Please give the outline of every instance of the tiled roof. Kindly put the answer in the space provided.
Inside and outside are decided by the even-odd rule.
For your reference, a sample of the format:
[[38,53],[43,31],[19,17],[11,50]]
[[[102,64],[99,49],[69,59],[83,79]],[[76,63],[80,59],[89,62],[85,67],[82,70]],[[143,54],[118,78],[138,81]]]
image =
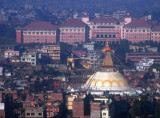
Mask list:
[[133,21],[127,24],[126,27],[151,27],[151,24],[147,22],[143,19],[133,19]]
[[53,25],[49,22],[33,22],[29,24],[26,26],[22,28],[25,29],[49,29],[47,30],[53,29],[53,30],[57,29],[57,27]]
[[70,19],[60,25],[60,27],[85,27],[87,25],[79,19],[72,19],[74,18]]
[[158,26],[154,26],[152,30],[153,31],[160,31],[160,25],[156,25]]
[[90,22],[101,23],[114,23],[119,22],[117,20],[112,17],[108,18],[104,18],[102,17],[98,19],[94,19],[90,20]]

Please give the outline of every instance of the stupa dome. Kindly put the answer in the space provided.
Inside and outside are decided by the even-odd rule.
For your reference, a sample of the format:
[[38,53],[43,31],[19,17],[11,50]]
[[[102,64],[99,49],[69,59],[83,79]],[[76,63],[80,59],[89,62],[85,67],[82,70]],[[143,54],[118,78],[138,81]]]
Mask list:
[[125,79],[119,72],[103,72],[97,71],[99,72],[94,73],[87,81],[84,86],[86,89],[97,90],[108,91],[113,90],[120,91],[127,90],[129,87],[126,80]]

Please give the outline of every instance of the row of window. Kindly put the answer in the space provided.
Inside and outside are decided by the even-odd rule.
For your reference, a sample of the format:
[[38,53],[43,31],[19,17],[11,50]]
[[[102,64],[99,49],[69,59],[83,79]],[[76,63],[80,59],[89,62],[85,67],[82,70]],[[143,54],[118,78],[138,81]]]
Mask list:
[[61,32],[61,34],[68,34],[73,35],[71,34],[76,34],[80,35],[81,34],[86,34],[84,33],[67,33]]
[[[126,35],[133,35],[131,34],[135,35],[139,35],[137,34],[141,35],[144,34],[142,35],[146,35],[146,33],[126,33]],[[150,33],[147,33],[147,35],[150,35]]]
[[126,30],[126,32],[150,32],[150,30],[145,31],[147,30]]
[[24,32],[24,34],[55,34],[55,32]]
[[102,35],[97,34],[96,37],[97,38],[117,38],[116,35],[106,35],[100,34]]
[[[27,116],[31,116],[29,115],[33,116],[36,114],[34,113],[26,113]],[[43,115],[41,114],[43,113],[38,113],[39,116]]]
[[103,29],[99,30],[98,28],[97,30],[93,29],[93,31],[120,31],[118,29],[116,30],[112,29],[114,30],[108,29],[109,30],[105,29],[106,30]]
[[119,23],[97,23],[91,22],[91,25],[112,25],[121,24]]
[[75,37],[76,39],[76,37],[80,38],[80,37],[84,38],[84,36],[77,36],[73,35],[75,36],[62,36],[62,38],[67,37],[65,38],[71,37]]
[[153,34],[156,35],[160,35],[160,33],[152,33],[153,36]]
[[127,27],[127,29],[142,29],[143,30],[148,29],[149,31],[150,27],[146,28],[147,27]]
[[43,37],[41,38],[46,37],[56,37],[54,36],[36,36],[32,35],[34,36],[30,35],[26,35],[23,37]]
[[80,31],[84,32],[86,30],[84,29],[61,29],[61,31]]
[[[40,41],[46,40],[44,41],[49,40],[47,39],[29,39],[25,38],[24,40],[32,40],[37,41],[42,40]],[[48,39],[50,40],[54,40],[56,39]]]
[[74,41],[72,40],[76,41],[80,40],[84,41],[86,39],[61,39],[63,40],[67,40]]
[[151,38],[149,36],[145,37],[146,36],[128,36],[125,38]]

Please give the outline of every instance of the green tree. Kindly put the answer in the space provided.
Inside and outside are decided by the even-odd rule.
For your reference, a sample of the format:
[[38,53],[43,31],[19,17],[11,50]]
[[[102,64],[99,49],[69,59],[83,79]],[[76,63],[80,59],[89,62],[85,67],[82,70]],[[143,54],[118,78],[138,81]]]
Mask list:
[[155,106],[155,118],[160,118],[160,100],[157,100]]

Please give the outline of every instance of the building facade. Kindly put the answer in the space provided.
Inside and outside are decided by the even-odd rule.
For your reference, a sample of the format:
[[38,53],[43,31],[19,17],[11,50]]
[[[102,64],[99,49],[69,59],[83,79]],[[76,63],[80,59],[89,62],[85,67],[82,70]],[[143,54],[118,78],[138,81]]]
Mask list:
[[31,53],[23,53],[22,57],[21,58],[21,62],[25,62],[29,63],[34,66],[37,64],[37,60],[38,56],[37,58],[37,53],[33,53],[35,52]]
[[145,57],[150,59],[154,59],[154,62],[160,62],[160,53],[126,53],[126,62],[128,62],[128,60],[135,62],[138,62]]
[[52,43],[52,44],[57,42],[57,28],[49,22],[33,22],[24,27],[17,27],[16,30],[16,39],[17,43]]
[[152,28],[152,33],[151,37],[152,35],[151,40],[155,42],[155,41],[159,43],[160,41],[160,25],[158,25]]
[[107,18],[102,17],[98,19],[94,19],[90,20],[90,25],[89,23],[90,31],[90,39],[94,39],[96,41],[108,41],[113,42],[113,41],[117,42],[118,41],[119,43],[121,36],[121,29],[120,22],[117,20],[111,17]]
[[60,60],[60,45],[45,45],[47,46],[43,46],[42,49],[42,53],[44,54],[48,54],[49,58],[50,56],[52,60]]
[[60,42],[68,43],[69,44],[80,43],[84,43],[86,41],[87,31],[86,32],[87,28],[87,25],[79,19],[69,19],[69,20],[65,22],[61,25],[59,29],[60,29]]
[[4,56],[5,58],[9,58],[17,56],[19,56],[19,51],[5,51]]
[[133,44],[134,42],[137,43],[143,41],[143,42],[147,40],[151,40],[151,24],[150,24],[143,19],[133,19],[132,21],[124,26],[124,29],[125,39],[132,42]]

